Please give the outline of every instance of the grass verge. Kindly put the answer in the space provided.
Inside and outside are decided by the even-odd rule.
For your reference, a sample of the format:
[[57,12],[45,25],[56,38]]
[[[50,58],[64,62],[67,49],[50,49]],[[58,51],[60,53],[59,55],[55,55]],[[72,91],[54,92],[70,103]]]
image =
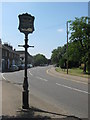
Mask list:
[[[88,78],[88,74],[86,74],[88,73],[84,74],[82,69],[78,68],[71,68],[73,69],[68,69],[68,74],[72,75],[77,76]],[[60,67],[56,67],[56,69],[54,69],[58,72],[62,72],[61,73],[67,74],[67,69],[61,69]]]

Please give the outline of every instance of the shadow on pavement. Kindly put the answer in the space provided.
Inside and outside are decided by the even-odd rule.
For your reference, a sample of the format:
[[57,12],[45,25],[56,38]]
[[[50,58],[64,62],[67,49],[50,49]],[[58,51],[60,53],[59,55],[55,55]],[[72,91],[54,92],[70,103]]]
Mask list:
[[[56,113],[51,112],[39,109],[32,107],[30,108],[27,110],[21,109],[17,111],[17,115],[15,116],[2,116],[2,119],[0,120],[83,120],[74,116],[70,116]],[[87,119],[82,119],[85,120],[89,120]]]

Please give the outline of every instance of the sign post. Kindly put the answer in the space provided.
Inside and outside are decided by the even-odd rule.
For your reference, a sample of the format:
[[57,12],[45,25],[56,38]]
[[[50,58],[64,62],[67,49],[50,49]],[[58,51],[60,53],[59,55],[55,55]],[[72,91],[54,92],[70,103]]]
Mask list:
[[19,18],[19,28],[17,29],[21,30],[19,31],[25,34],[25,45],[22,46],[25,48],[25,67],[24,80],[23,85],[22,100],[22,108],[24,109],[28,109],[29,107],[29,95],[28,84],[27,69],[27,51],[28,47],[32,47],[34,46],[29,46],[28,43],[28,34],[33,32],[34,30],[34,18],[35,20],[34,16],[29,15],[31,14],[25,13],[27,14],[23,14],[18,16]]

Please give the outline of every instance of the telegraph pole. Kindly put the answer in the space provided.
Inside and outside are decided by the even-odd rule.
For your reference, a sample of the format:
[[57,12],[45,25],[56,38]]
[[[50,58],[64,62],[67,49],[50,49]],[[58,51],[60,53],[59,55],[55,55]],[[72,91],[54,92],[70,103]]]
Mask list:
[[67,24],[67,75],[68,73],[68,20],[66,24]]

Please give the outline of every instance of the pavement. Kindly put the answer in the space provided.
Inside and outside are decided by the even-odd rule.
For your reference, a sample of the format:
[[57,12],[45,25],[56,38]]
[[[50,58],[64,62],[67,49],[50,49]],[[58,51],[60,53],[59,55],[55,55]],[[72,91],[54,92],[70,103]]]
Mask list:
[[[22,85],[18,85],[10,83],[9,81],[4,80],[3,79],[1,83],[0,81],[1,86],[0,84],[0,90],[2,86],[2,117],[3,115],[2,119],[11,118],[13,120],[14,118],[18,118],[20,119],[25,118],[25,120],[29,118],[33,118],[40,119],[40,118],[45,120],[53,118],[57,118],[61,120],[79,120],[81,119],[74,117],[76,116],[72,116],[68,115],[68,113],[60,108],[58,108],[55,106],[35,96],[30,93],[29,98],[29,102],[30,108],[27,110],[22,109]],[[73,79],[79,81],[79,80],[83,82],[88,82],[88,81],[85,77],[85,79],[81,77],[80,78],[78,77],[73,76],[69,75],[67,77],[67,75],[56,72],[54,68],[52,68],[48,70],[48,74],[53,75],[59,77],[63,77],[65,78],[70,77],[68,78]]]

